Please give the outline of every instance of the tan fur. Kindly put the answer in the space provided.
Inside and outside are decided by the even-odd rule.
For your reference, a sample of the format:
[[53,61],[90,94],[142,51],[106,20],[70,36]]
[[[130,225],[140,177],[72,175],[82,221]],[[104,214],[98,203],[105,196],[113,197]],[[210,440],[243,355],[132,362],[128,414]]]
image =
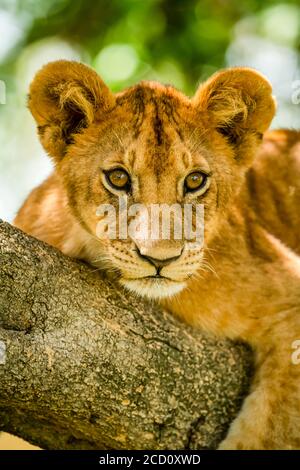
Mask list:
[[[293,131],[267,132],[260,147],[261,138],[270,124],[275,108],[269,83],[258,73],[250,69],[236,68],[222,71],[200,86],[194,98],[189,99],[173,88],[155,83],[141,83],[114,96],[94,72],[81,64],[60,61],[46,65],[34,79],[30,91],[29,107],[37,122],[41,141],[55,163],[54,174],[30,195],[16,217],[15,224],[28,233],[56,247],[68,255],[80,258],[116,274],[118,280],[128,288],[142,295],[157,297],[157,291],[168,296],[159,300],[163,306],[186,321],[213,334],[246,341],[254,348],[256,368],[251,391],[220,449],[300,449],[300,366],[292,363],[292,343],[300,337],[300,235],[300,133]],[[95,236],[97,223],[96,208],[102,203],[118,204],[118,194],[106,187],[102,172],[116,166],[124,167],[132,178],[132,187],[129,202],[153,203],[202,202],[205,207],[205,246],[196,252],[183,240],[138,241],[130,238],[123,240],[100,240]],[[211,174],[209,189],[202,195],[184,195],[181,188],[184,177],[196,168]],[[168,280],[156,281],[145,277],[154,275],[155,267],[137,254],[137,245],[141,253],[160,259],[176,256],[184,249],[181,257],[161,270]]]

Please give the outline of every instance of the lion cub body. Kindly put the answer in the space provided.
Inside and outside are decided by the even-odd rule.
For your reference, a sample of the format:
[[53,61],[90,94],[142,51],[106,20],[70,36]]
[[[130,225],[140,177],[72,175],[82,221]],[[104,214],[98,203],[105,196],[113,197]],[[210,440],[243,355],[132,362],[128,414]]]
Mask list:
[[[58,248],[66,254],[119,273],[118,278],[125,287],[149,297],[154,296],[153,265],[136,253],[146,253],[148,259],[174,258],[175,242],[138,245],[137,240],[99,240],[96,236],[96,210],[100,203],[118,205],[116,192],[107,187],[100,174],[120,165],[128,171],[132,184],[128,199],[142,204],[201,202],[205,209],[205,243],[199,252],[189,250],[182,241],[181,256],[163,268],[164,279],[160,289],[166,296],[158,301],[166,308],[186,321],[215,334],[248,342],[254,348],[256,370],[250,394],[220,447],[224,449],[257,449],[300,448],[300,367],[292,364],[293,342],[300,338],[300,242],[298,231],[300,224],[300,133],[293,131],[277,131],[266,133],[261,144],[261,137],[267,129],[274,113],[274,104],[269,83],[260,75],[248,69],[232,69],[216,75],[202,86],[191,100],[172,88],[152,83],[143,83],[114,96],[95,73],[83,65],[61,61],[46,66],[36,77],[31,87],[29,105],[38,125],[41,141],[55,162],[55,171],[42,185],[31,193],[15,219],[15,225],[32,235]],[[185,194],[182,189],[185,176],[196,168],[210,176],[210,188],[203,194]],[[175,286],[181,286],[176,295],[171,295]]]

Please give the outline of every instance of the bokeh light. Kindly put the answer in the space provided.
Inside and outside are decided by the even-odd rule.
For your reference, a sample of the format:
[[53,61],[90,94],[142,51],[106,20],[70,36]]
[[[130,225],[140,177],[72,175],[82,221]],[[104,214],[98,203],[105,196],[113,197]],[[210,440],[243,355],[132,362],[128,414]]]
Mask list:
[[102,49],[93,61],[93,65],[96,70],[108,84],[112,84],[128,80],[133,75],[137,68],[139,63],[139,58],[133,46],[126,44],[112,44]]

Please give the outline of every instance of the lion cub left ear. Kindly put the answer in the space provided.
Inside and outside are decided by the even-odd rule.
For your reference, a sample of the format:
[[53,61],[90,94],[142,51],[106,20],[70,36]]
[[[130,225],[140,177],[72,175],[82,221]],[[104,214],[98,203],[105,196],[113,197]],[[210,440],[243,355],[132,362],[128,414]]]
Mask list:
[[83,64],[71,61],[60,60],[46,64],[36,75],[30,87],[28,104],[31,112],[36,121],[41,142],[45,149],[56,162],[63,158],[67,151],[69,146],[73,143],[75,136],[99,118],[115,104],[115,97],[95,71]]
[[250,132],[260,137],[268,128],[275,113],[276,108],[275,101],[272,95],[272,89],[268,80],[258,72],[249,68],[237,68],[228,69],[217,73],[199,87],[193,100],[199,111],[204,113],[208,122],[221,133],[227,137],[232,144],[240,143],[244,136]]

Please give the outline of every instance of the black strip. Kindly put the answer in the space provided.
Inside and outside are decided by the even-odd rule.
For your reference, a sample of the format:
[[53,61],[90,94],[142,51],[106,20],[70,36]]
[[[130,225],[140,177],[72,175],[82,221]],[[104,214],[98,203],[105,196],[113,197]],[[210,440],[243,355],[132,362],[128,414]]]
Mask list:
[[290,468],[298,468],[299,460],[299,454],[295,451],[251,451],[247,452],[237,451],[139,451],[102,451],[1,451],[0,456],[1,468],[5,469],[10,468],[11,464],[16,464],[21,468],[40,469],[42,465],[50,467],[57,464],[61,469],[65,464],[74,465],[74,468],[99,468],[110,468],[127,469],[148,468],[152,466],[159,469],[162,465],[180,468],[185,468],[188,464],[190,469],[196,467],[205,469],[220,468],[246,468],[253,469],[254,464],[258,468],[268,469],[269,468],[286,467],[290,464],[294,466]]

